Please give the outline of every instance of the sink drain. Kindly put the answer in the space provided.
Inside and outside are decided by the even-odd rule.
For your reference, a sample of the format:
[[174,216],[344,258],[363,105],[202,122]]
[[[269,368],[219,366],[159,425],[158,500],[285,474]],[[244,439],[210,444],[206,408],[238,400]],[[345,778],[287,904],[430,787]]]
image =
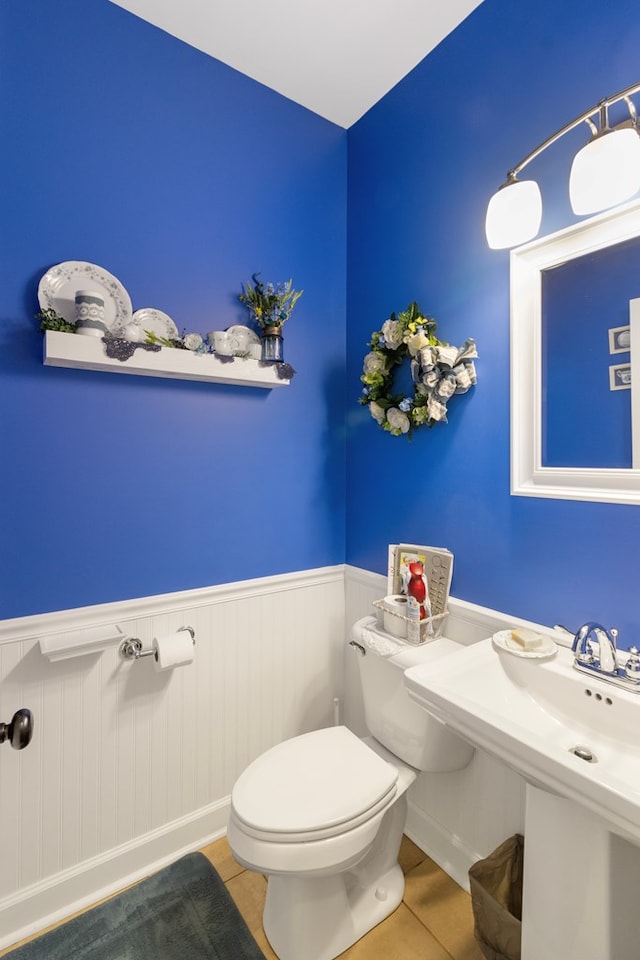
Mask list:
[[568,751],[586,762],[593,763],[598,762],[596,755],[587,747],[583,746],[575,746]]

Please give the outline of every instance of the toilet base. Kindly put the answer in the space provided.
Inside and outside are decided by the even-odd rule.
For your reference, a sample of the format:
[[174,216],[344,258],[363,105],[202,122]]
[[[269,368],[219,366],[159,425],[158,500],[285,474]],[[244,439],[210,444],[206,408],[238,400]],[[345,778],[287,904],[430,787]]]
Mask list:
[[263,919],[263,925],[268,941],[280,960],[332,960],[340,954],[393,912],[402,901],[405,883],[402,870],[398,862],[366,888],[360,884],[356,873],[346,873],[335,876],[314,878],[277,876],[269,876]]
[[[293,875],[269,875],[263,919],[263,926],[268,940],[280,960],[332,960],[390,915],[401,904],[405,885],[404,874],[397,861],[407,812],[406,783],[402,793],[384,815],[374,842],[358,863],[348,871],[325,876]],[[406,781],[416,773],[406,770]]]

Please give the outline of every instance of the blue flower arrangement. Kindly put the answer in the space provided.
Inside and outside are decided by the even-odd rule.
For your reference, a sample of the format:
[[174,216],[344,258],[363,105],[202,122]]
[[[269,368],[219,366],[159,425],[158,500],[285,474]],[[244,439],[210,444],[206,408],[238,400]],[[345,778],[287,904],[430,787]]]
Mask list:
[[254,273],[250,281],[246,282],[242,292],[238,298],[248,308],[256,322],[264,330],[271,328],[280,328],[290,316],[297,302],[304,292],[294,290],[292,279],[277,283],[269,282],[265,284],[259,278],[260,274]]

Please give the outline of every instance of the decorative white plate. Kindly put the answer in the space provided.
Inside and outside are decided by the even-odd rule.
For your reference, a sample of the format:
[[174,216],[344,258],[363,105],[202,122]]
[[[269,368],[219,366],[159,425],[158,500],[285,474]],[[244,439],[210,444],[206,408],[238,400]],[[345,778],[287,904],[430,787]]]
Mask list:
[[525,650],[522,646],[512,639],[512,630],[504,630],[498,632],[492,636],[493,645],[516,656],[533,659],[547,658],[554,655],[557,650],[557,643],[551,638],[544,637],[544,644],[533,650]]
[[260,338],[251,328],[241,325],[232,325],[225,331],[228,336],[228,343],[231,350],[232,354],[243,353],[248,352],[250,344],[260,342]]
[[149,331],[160,337],[167,339],[179,339],[179,334],[176,325],[170,316],[163,312],[154,308],[143,308],[135,311],[133,315],[132,322],[141,329],[142,333],[141,340],[144,341],[144,331]]
[[52,309],[70,323],[75,323],[75,295],[78,290],[89,288],[103,293],[105,302],[105,314],[104,321],[107,328],[113,335],[121,335],[123,329],[132,319],[132,304],[128,293],[119,280],[102,267],[87,262],[77,261],[66,261],[53,267],[41,278],[38,288],[38,299],[41,310]]

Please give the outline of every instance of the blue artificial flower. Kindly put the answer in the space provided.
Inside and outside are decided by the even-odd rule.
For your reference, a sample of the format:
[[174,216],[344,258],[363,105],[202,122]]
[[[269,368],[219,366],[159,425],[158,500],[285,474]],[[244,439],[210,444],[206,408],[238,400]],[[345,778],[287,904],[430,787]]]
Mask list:
[[401,411],[406,413],[411,409],[412,403],[411,399],[409,397],[405,397],[400,403],[398,407]]

